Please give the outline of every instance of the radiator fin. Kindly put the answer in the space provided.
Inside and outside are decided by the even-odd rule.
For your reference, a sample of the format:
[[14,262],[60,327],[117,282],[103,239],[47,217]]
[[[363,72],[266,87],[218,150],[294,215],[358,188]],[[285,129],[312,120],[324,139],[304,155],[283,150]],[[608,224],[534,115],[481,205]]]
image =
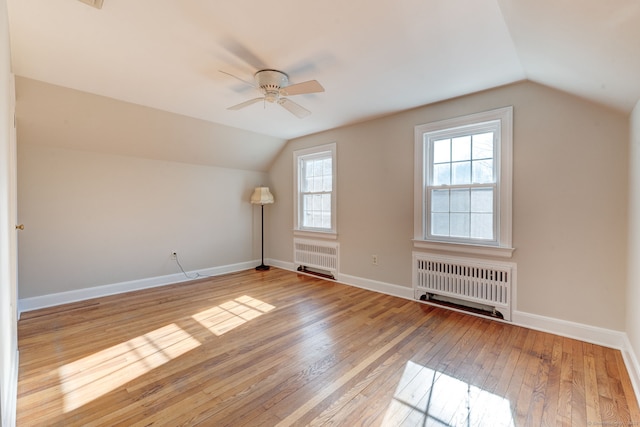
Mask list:
[[505,320],[511,320],[511,296],[514,265],[509,263],[495,263],[481,262],[471,259],[455,257],[442,257],[424,253],[414,253],[414,283],[415,297],[419,298],[426,294],[433,294],[484,305],[492,307],[501,313]]

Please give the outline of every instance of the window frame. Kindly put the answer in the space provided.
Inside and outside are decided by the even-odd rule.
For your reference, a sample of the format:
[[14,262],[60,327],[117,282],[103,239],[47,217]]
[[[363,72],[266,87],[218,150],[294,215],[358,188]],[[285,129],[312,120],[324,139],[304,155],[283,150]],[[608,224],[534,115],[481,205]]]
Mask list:
[[[331,143],[293,151],[294,199],[294,234],[300,236],[322,236],[328,238],[337,238],[337,218],[336,214],[337,210],[337,166],[336,143]],[[315,158],[322,157],[329,152],[332,162],[332,180],[331,203],[331,229],[312,227],[303,227],[302,215],[304,214],[302,192],[302,175],[301,162]]]
[[[442,250],[465,253],[496,256],[510,258],[513,252],[512,243],[512,188],[513,106],[501,108],[415,126],[414,130],[415,142],[414,221],[414,246],[418,248]],[[494,199],[494,219],[495,240],[487,240],[441,236],[431,236],[431,227],[428,221],[430,205],[429,200],[429,185],[431,153],[432,148],[429,142],[443,137],[447,138],[453,135],[475,133],[473,128],[480,130],[493,122],[498,123],[498,134],[494,139],[494,172],[496,180],[495,185],[496,191]],[[471,188],[474,184],[463,186]]]

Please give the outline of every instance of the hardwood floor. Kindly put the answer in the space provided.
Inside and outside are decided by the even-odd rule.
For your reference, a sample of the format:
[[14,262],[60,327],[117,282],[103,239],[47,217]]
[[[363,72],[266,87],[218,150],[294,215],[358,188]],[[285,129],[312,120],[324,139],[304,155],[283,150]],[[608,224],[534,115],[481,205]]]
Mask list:
[[610,426],[640,425],[640,411],[619,351],[327,281],[277,269],[265,272],[247,271],[189,283],[173,285],[24,313],[19,323],[20,360],[17,425],[107,426],[189,425],[220,426],[322,425],[367,426],[531,426],[535,425]]

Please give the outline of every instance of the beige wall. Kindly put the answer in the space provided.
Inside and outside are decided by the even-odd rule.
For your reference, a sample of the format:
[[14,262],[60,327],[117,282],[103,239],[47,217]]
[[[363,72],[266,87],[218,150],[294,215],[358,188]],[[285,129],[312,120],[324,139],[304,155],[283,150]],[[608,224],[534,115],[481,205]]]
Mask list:
[[630,186],[629,197],[629,251],[628,255],[629,275],[626,299],[627,308],[626,331],[636,356],[640,355],[640,311],[637,306],[640,296],[640,100],[631,114],[630,161],[630,167],[629,182]]
[[[220,148],[220,161],[239,166],[232,169],[209,164],[216,161],[216,126],[176,115],[24,79],[18,79],[18,215],[25,228],[19,239],[19,299],[179,273],[178,267],[170,258],[170,251],[176,250],[185,269],[193,270],[224,266],[255,260],[260,258],[260,233],[259,210],[248,202],[254,186],[267,184],[266,166],[270,159],[262,159],[256,164],[247,153],[248,161],[240,164]],[[205,149],[208,140],[213,156],[190,161],[191,151],[173,162],[171,146],[178,146],[187,151]],[[229,128],[225,130],[241,147],[240,154],[261,139],[242,142],[247,133]],[[265,145],[278,144],[278,140],[264,136]],[[123,142],[120,137],[129,131],[133,133]],[[148,158],[144,158],[144,147],[149,147]],[[241,170],[251,166],[258,170]],[[89,121],[87,110],[93,112]]]
[[[518,275],[516,310],[616,330],[625,330],[625,316],[628,120],[625,115],[534,83],[525,82],[427,106],[396,115],[292,140],[274,162],[269,174],[278,202],[271,207],[271,233],[280,238],[270,243],[270,257],[285,262],[292,262],[292,150],[332,142],[337,142],[338,186],[338,239],[341,245],[341,273],[411,288],[411,261],[413,226],[413,130],[416,125],[510,105],[514,105],[514,124],[513,241],[516,251],[512,260],[517,263]],[[379,255],[379,266],[371,265],[371,254]]]
[[260,258],[254,247],[254,237],[259,238],[259,229],[254,229],[254,210],[249,202],[251,190],[265,180],[265,173],[243,171],[56,148],[20,143],[18,152],[19,216],[26,228],[19,240],[19,297],[24,298],[180,272],[169,256],[171,250],[176,250],[185,269],[190,270],[229,265]]
[[273,158],[284,146],[285,140],[150,108],[88,93],[49,84],[22,77],[17,77],[17,113],[20,141],[28,141],[43,145],[145,158],[256,171],[267,171]]

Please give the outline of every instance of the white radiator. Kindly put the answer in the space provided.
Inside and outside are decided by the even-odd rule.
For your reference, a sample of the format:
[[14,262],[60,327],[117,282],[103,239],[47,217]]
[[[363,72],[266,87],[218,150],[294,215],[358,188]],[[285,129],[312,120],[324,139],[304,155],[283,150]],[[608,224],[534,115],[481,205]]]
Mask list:
[[323,272],[327,272],[334,277],[337,275],[339,263],[339,242],[314,240],[294,238],[294,264],[301,266],[298,269],[302,271],[308,268],[320,270]]
[[413,285],[416,299],[428,299],[433,295],[451,298],[460,303],[467,302],[489,307],[500,314],[505,320],[511,320],[511,305],[512,287],[514,283],[515,264],[500,262],[486,262],[468,258],[439,256],[425,253],[413,252]]

